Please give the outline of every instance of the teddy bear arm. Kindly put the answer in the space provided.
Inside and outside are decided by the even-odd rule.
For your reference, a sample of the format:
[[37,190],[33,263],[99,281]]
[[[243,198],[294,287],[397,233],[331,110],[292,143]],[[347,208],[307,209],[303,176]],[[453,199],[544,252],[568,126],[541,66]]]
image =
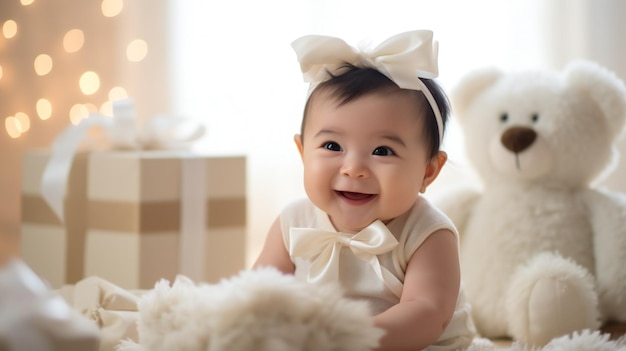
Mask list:
[[595,273],[601,311],[607,320],[614,320],[626,323],[626,194],[611,192],[604,190],[591,190],[586,195],[586,200],[589,211],[589,216],[593,237],[595,264]]

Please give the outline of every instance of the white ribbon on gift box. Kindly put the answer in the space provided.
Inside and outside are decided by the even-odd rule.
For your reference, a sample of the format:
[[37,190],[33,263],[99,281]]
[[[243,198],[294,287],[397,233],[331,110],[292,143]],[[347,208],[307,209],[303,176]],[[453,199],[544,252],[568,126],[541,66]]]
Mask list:
[[[70,125],[57,137],[52,146],[51,155],[46,165],[41,182],[41,195],[62,223],[65,217],[63,204],[72,163],[80,144],[85,140],[90,129],[97,127],[102,128],[112,149],[123,150],[185,150],[191,143],[204,135],[205,129],[203,125],[194,121],[162,115],[151,118],[145,124],[140,125],[135,115],[132,99],[113,101],[113,118],[98,114],[92,114],[77,125]],[[204,231],[206,220],[205,181],[206,177],[205,162],[189,153],[180,153],[183,164],[181,182],[181,240],[179,260],[182,273],[199,280],[203,278]]]

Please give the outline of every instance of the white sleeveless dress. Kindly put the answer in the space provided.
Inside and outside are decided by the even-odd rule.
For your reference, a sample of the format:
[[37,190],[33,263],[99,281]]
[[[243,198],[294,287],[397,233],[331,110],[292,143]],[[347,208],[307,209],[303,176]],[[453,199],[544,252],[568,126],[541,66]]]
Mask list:
[[[411,210],[401,216],[394,219],[385,226],[381,221],[377,221],[361,232],[354,234],[337,233],[326,213],[316,207],[307,199],[301,199],[291,203],[283,211],[280,216],[281,227],[285,244],[295,265],[295,276],[301,279],[314,282],[340,282],[347,297],[367,300],[373,313],[377,314],[398,303],[408,261],[412,255],[431,234],[440,229],[449,229],[458,237],[458,233],[451,220],[436,208],[425,198],[420,196]],[[476,331],[470,315],[470,308],[461,285],[455,312],[452,320],[437,342],[425,349],[429,351],[462,350],[469,346],[476,335]],[[378,243],[371,246],[367,240]]]

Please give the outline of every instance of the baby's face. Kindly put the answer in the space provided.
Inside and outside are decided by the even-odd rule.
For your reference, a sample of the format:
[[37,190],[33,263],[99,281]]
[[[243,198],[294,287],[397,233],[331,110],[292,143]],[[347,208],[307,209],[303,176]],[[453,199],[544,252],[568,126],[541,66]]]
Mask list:
[[300,143],[301,138],[296,138],[304,164],[304,183],[306,192],[314,204],[327,213],[338,231],[356,233],[378,219],[388,221],[404,213],[411,208],[424,185],[424,179],[432,166],[428,158],[426,143],[423,138],[423,118],[411,94],[400,91],[393,93],[383,93],[368,94],[341,106],[333,99],[327,99],[325,95],[316,97],[309,109],[303,136],[304,144]]

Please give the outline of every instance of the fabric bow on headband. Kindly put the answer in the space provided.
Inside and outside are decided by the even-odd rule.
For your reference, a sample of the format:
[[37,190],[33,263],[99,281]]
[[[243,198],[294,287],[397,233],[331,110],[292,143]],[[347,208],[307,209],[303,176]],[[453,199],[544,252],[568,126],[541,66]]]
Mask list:
[[436,118],[439,131],[439,139],[441,143],[443,136],[443,124],[441,114],[434,98],[429,90],[419,78],[432,79],[438,77],[438,43],[433,40],[433,32],[429,30],[416,30],[399,34],[391,37],[380,44],[372,50],[359,50],[352,47],[341,39],[333,37],[317,35],[310,35],[299,38],[292,43],[292,47],[296,52],[305,81],[311,84],[311,90],[318,84],[329,79],[329,72],[333,73],[347,63],[359,67],[370,67],[376,69],[394,82],[401,88],[422,91],[432,108]]

